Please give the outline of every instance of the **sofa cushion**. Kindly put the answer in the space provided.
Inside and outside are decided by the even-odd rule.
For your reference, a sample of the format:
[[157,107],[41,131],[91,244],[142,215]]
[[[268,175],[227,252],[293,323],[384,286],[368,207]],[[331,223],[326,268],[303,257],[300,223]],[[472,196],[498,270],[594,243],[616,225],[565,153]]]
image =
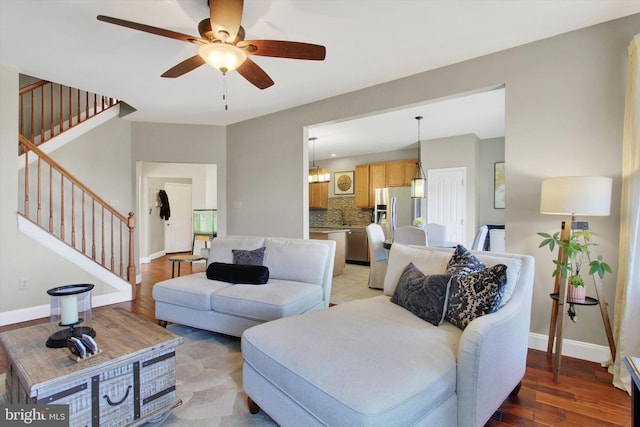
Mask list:
[[265,238],[263,237],[228,236],[226,237],[214,238],[211,242],[207,264],[208,265],[213,262],[233,263],[233,249],[253,250],[264,246]]
[[470,322],[476,318],[496,311],[499,307],[503,289],[507,280],[506,272],[507,268],[504,264],[498,264],[483,270],[465,275],[452,275],[448,309],[447,307],[445,318],[454,325],[464,329]]
[[471,252],[461,245],[457,245],[457,246],[449,261],[445,270],[445,273],[453,275],[464,275],[484,269],[486,265],[476,258]]
[[251,250],[236,249],[232,249],[233,259],[233,264],[239,264],[259,266],[263,265],[265,246],[257,249]]
[[426,276],[411,263],[405,269],[401,277],[391,298],[391,302],[396,304],[408,310],[415,315],[433,325],[438,326],[442,323],[447,306],[447,302],[451,278],[451,274],[434,275]]
[[267,284],[260,286],[238,284],[222,288],[210,296],[211,306],[215,311],[223,313],[261,321],[269,321],[283,317],[299,314],[309,310],[322,302],[323,295],[321,287],[310,284],[277,279],[272,277]]
[[260,265],[232,264],[213,262],[207,267],[206,274],[207,278],[211,280],[218,280],[230,283],[255,284],[266,284],[269,279],[269,271],[267,267]]
[[295,397],[297,403],[314,415],[323,426],[371,426],[414,425],[434,408],[454,395],[456,388],[456,353],[462,331],[446,322],[438,328],[420,319],[401,307],[390,303],[388,296],[378,296],[338,305],[328,309],[282,319],[256,326],[245,331],[242,338],[242,351],[245,361],[286,394]]
[[206,274],[202,272],[174,278],[156,283],[153,287],[152,292],[152,296],[154,300],[192,308],[199,310],[212,310],[211,295],[218,290],[223,288],[233,286],[228,283],[217,281],[207,279]]
[[315,243],[308,240],[295,240],[287,239],[267,238],[265,242],[266,249],[265,254],[264,265],[268,267],[272,278],[299,282],[310,283],[320,286],[322,286],[324,279],[326,263],[329,262],[329,255],[330,249],[328,245]]
[[452,253],[452,249],[427,247],[410,246],[394,243],[390,251],[384,283],[384,294],[389,296],[393,295],[395,288],[402,273],[408,264],[412,262],[424,275],[443,274]]

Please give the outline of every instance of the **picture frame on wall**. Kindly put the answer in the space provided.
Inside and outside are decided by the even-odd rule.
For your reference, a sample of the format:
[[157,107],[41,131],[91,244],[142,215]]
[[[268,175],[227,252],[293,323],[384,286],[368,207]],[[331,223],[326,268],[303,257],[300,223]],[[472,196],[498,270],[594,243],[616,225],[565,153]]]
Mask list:
[[494,209],[505,209],[505,162],[496,162],[494,165]]
[[343,171],[339,172],[334,172],[334,195],[350,195],[354,194],[354,171]]

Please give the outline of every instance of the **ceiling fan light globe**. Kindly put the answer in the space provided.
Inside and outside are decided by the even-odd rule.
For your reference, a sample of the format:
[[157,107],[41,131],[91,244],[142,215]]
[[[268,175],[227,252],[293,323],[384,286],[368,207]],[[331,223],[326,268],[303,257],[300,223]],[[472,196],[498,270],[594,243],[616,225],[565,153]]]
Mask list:
[[227,71],[234,70],[246,60],[246,54],[240,49],[230,44],[224,43],[211,43],[209,44],[203,45],[199,48],[198,53],[208,64],[226,74]]

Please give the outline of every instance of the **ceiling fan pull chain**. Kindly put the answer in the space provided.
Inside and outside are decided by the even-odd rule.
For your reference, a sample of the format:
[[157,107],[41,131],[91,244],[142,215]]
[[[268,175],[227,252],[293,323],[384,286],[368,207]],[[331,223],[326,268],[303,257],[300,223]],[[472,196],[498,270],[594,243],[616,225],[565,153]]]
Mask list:
[[224,103],[225,111],[228,111],[227,92],[227,82],[226,75],[223,75],[223,96],[222,96]]

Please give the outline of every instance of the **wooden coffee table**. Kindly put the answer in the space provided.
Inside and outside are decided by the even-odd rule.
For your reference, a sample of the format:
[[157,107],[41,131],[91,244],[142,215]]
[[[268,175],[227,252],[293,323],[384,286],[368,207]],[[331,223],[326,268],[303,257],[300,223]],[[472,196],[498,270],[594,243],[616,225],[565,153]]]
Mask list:
[[181,404],[181,400],[176,396],[175,377],[175,347],[183,342],[183,338],[122,308],[100,310],[93,313],[91,325],[97,334],[95,339],[102,352],[88,359],[76,362],[67,357],[70,353],[67,348],[49,348],[44,345],[51,332],[48,323],[22,328],[0,333],[0,341],[6,356],[6,384],[8,404],[69,404],[70,426],[95,426],[111,424],[124,425],[137,425],[153,419],[159,419],[172,409]]

